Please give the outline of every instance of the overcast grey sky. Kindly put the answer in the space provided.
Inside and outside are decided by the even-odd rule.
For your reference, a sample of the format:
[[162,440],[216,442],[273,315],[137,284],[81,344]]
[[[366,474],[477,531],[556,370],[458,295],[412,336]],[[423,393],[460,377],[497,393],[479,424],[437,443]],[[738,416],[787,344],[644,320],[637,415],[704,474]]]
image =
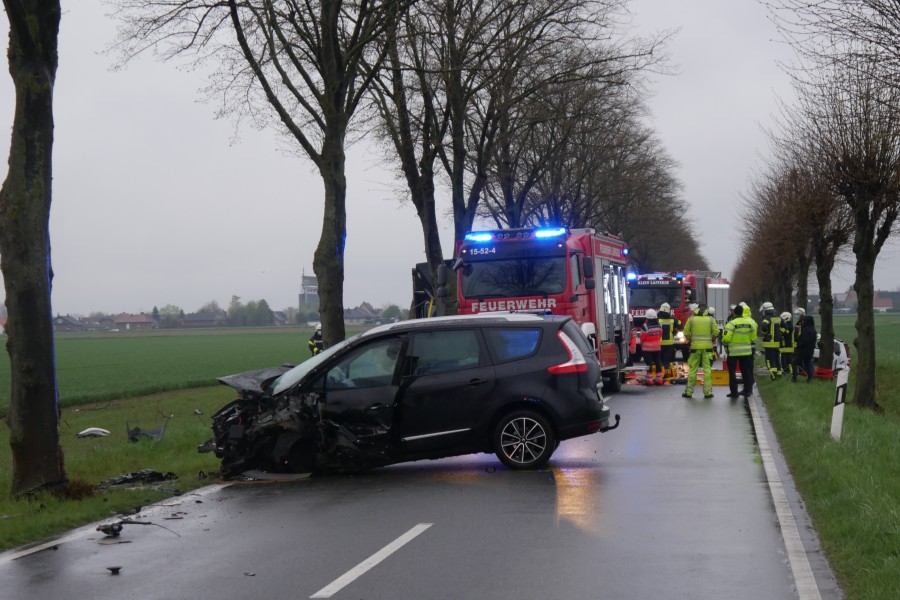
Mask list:
[[[281,153],[274,133],[243,128],[235,141],[232,121],[213,118],[217,106],[199,102],[202,76],[147,57],[116,73],[109,70],[111,59],[99,53],[111,40],[116,29],[99,0],[64,2],[55,103],[54,187],[51,220],[54,312],[65,314],[139,312],[173,303],[190,313],[213,299],[224,307],[235,294],[244,301],[265,299],[274,310],[296,305],[301,272],[312,275],[312,259],[321,229],[322,183],[309,161]],[[711,268],[730,274],[738,252],[732,240],[741,198],[767,144],[761,129],[775,111],[775,94],[789,96],[789,88],[775,61],[787,54],[757,0],[631,0],[634,23],[639,32],[681,28],[669,47],[672,62],[680,68],[677,76],[654,77],[653,123],[669,152],[681,165],[678,172]],[[401,201],[402,187],[366,143],[349,149],[345,306],[409,304],[412,263],[424,261],[422,234],[413,208]],[[875,284],[884,289],[900,288],[896,245],[880,259]],[[0,122],[8,133],[15,99],[9,75],[0,75]],[[441,223],[445,257],[453,252],[450,215]],[[852,267],[845,267],[835,280],[841,290],[852,280]]]

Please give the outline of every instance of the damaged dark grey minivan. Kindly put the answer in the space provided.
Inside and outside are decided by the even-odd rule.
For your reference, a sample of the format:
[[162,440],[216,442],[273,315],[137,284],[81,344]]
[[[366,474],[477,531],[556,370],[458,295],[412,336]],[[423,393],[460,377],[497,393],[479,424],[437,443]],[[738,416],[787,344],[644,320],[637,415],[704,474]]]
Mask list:
[[348,339],[294,367],[281,367],[224,377],[219,380],[240,392],[240,397],[213,414],[213,439],[199,449],[212,449],[221,460],[223,477],[233,476],[250,469],[278,472],[354,471],[401,462],[491,451],[510,469],[534,469],[546,464],[561,440],[614,429],[620,418],[610,427],[610,414],[599,391],[601,369],[592,346],[571,317],[510,313],[488,314],[411,320],[377,327]]

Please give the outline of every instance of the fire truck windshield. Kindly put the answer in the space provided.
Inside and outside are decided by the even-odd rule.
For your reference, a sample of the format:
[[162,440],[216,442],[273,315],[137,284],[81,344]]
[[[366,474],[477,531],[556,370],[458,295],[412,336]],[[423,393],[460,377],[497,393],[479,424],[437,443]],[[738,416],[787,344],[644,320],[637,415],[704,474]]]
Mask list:
[[567,265],[565,256],[544,258],[504,259],[488,261],[468,261],[462,271],[461,286],[462,294],[466,299],[535,296],[546,296],[564,293],[566,287]]
[[632,308],[658,308],[662,303],[667,303],[674,309],[681,307],[681,287],[639,287],[633,286],[630,290],[630,301],[629,303]]

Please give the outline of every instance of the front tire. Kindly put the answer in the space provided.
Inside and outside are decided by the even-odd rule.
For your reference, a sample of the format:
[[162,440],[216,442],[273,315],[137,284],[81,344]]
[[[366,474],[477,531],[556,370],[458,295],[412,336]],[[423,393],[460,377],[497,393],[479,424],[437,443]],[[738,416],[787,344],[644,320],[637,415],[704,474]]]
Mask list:
[[555,433],[549,423],[542,415],[530,410],[519,410],[504,416],[496,426],[493,437],[493,448],[499,459],[508,467],[515,470],[536,469],[546,465],[558,444]]

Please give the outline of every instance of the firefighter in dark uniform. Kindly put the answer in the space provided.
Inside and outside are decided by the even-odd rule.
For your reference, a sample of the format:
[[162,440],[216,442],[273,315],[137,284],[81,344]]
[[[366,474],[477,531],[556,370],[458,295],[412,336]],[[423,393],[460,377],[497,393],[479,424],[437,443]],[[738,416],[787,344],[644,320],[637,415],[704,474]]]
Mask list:
[[726,319],[726,323],[731,321],[738,316],[742,316],[743,312],[742,311],[739,315],[736,310],[738,305],[733,304],[729,306],[729,310]]
[[764,302],[760,308],[762,315],[762,319],[759,329],[759,334],[762,340],[762,345],[766,362],[766,365],[772,380],[779,378],[782,372],[780,360],[781,334],[781,320],[771,302]]
[[313,356],[323,351],[325,347],[323,337],[321,324],[317,324],[314,333],[309,339],[308,346],[310,351]]
[[682,324],[671,312],[671,306],[667,303],[663,303],[660,307],[657,315],[659,323],[662,329],[661,350],[661,362],[665,379],[672,379],[676,378],[675,357],[676,353],[674,339],[675,334],[681,330]]
[[782,377],[785,377],[793,373],[793,363],[795,342],[794,327],[791,314],[787,312],[780,314],[781,324],[781,335],[780,356],[782,371]]

